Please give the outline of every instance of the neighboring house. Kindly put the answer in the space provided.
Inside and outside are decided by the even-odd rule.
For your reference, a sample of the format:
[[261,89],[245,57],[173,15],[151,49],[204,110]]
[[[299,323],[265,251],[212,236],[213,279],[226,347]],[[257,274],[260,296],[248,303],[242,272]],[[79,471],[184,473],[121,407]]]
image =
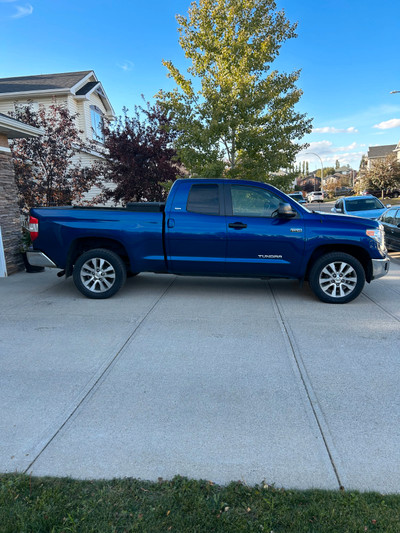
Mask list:
[[384,145],[382,146],[375,146],[369,147],[368,152],[366,159],[366,166],[367,170],[370,170],[373,162],[379,160],[383,159],[389,155],[394,153],[398,147],[395,145]]
[[397,155],[397,159],[400,163],[400,140],[396,147],[394,151]]
[[321,179],[317,177],[313,174],[312,173],[308,175],[309,176],[298,178],[297,180],[297,184],[300,189],[305,191],[308,192],[315,190],[320,190],[321,184]]
[[17,199],[18,196],[11,153],[8,143],[9,139],[36,137],[43,133],[40,129],[30,126],[5,115],[0,113],[0,277],[18,271],[22,265],[22,257],[20,252],[21,240],[21,227],[20,212]]
[[[47,107],[53,104],[65,104],[72,115],[78,113],[76,127],[82,132],[80,135],[83,141],[94,141],[97,148],[77,153],[77,157],[81,162],[83,166],[88,166],[93,162],[102,160],[103,140],[101,125],[103,120],[111,121],[115,118],[113,109],[101,83],[93,71],[76,72],[5,78],[0,78],[0,112],[6,115],[15,111],[16,106],[32,104],[33,109],[38,109],[40,105]],[[97,194],[98,190],[94,187],[84,198],[89,199]]]
[[345,175],[349,174],[349,173],[352,169],[350,167],[346,166],[342,166],[336,169],[335,170],[335,174]]
[[336,174],[327,176],[324,178],[324,182],[328,185],[332,185],[337,186],[339,182],[340,184],[341,182],[341,175],[337,175]]

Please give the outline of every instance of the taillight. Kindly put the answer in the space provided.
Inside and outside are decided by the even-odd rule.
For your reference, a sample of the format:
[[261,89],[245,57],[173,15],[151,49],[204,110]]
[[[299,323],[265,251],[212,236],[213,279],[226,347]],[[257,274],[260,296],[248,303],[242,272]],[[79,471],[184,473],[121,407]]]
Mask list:
[[30,216],[29,223],[29,230],[32,242],[38,237],[39,233],[38,223],[38,219],[32,216]]

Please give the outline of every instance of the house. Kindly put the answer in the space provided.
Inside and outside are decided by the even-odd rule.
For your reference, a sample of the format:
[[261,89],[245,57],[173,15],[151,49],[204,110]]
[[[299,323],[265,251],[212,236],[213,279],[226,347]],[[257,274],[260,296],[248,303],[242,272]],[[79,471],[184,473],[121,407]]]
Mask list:
[[[81,131],[80,136],[83,142],[93,141],[96,148],[78,152],[76,158],[80,160],[83,166],[88,166],[92,163],[103,159],[103,137],[100,124],[105,120],[109,121],[115,118],[113,109],[101,83],[93,71],[86,71],[38,75],[8,78],[0,78],[0,113],[6,115],[15,111],[18,106],[31,104],[34,110],[42,106],[47,107],[53,104],[64,104],[71,114],[78,114],[76,121],[77,129]],[[86,195],[85,199],[91,199],[99,191],[94,188]]]
[[0,278],[15,272],[22,268],[22,257],[20,253],[21,235],[21,227],[20,212],[17,199],[17,190],[15,182],[14,169],[11,157],[11,153],[8,143],[9,139],[36,137],[44,133],[39,129],[31,126],[0,113]]
[[394,151],[397,155],[397,159],[400,163],[400,140],[396,147]]
[[297,186],[302,190],[306,191],[307,193],[316,190],[320,190],[321,186],[321,179],[318,177],[313,173],[312,173],[304,177],[301,177],[297,179]]
[[369,147],[367,156],[366,161],[366,166],[367,170],[371,170],[371,166],[374,161],[381,160],[391,154],[395,153],[396,149],[398,148],[397,145],[384,145],[380,146],[375,146]]

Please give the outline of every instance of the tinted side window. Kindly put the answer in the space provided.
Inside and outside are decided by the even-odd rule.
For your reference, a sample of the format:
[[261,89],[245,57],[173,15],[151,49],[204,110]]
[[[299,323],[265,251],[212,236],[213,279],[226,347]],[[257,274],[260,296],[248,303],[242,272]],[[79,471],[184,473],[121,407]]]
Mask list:
[[232,214],[240,216],[261,217],[271,217],[273,212],[277,210],[282,200],[281,200],[268,190],[260,188],[248,186],[239,186],[231,185],[232,210]]
[[395,209],[390,209],[392,210],[387,211],[382,218],[382,222],[384,222],[388,224],[394,224],[394,221]]
[[189,193],[187,204],[187,211],[203,214],[214,215],[220,215],[219,189],[218,185],[212,184],[196,184],[198,185],[193,185]]

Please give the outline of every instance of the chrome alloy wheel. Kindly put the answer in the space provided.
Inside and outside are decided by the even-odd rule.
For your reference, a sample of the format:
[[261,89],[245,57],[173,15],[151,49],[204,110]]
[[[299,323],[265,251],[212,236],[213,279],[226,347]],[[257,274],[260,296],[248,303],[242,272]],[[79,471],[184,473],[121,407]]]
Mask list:
[[100,293],[107,291],[114,285],[116,277],[116,273],[113,265],[103,258],[95,257],[87,260],[82,266],[80,272],[80,277],[83,285],[89,290],[93,292]]
[[327,264],[322,270],[319,277],[319,284],[322,291],[329,296],[333,298],[340,298],[350,295],[356,287],[357,283],[357,274],[354,268],[348,263],[342,261],[338,261]]

